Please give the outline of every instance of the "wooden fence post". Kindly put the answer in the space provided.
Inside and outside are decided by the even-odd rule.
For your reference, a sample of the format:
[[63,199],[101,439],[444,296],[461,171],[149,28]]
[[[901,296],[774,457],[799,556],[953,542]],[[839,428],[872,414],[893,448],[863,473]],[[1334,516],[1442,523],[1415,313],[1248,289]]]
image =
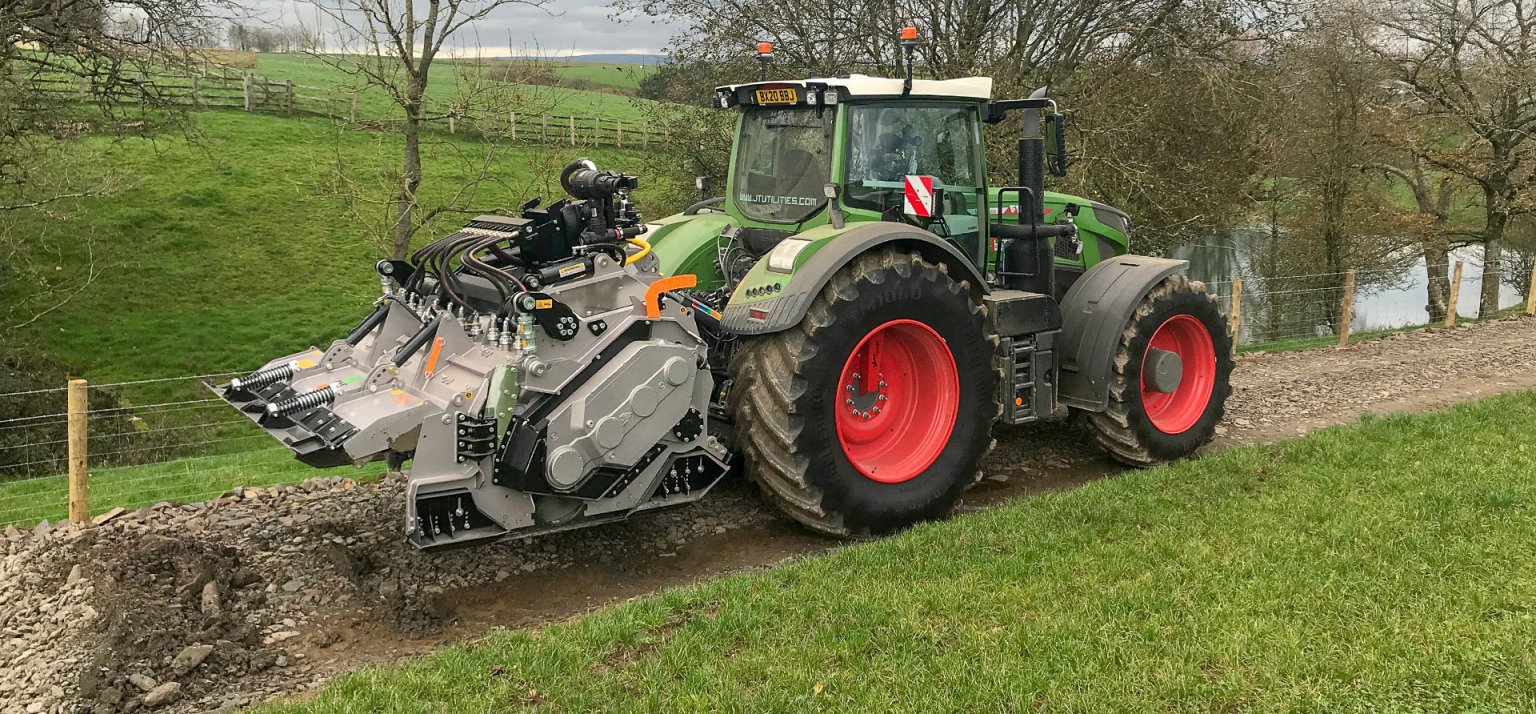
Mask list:
[[594,117],[594,127],[593,144],[596,145],[601,143],[601,138],[600,117]]
[[88,437],[88,400],[87,381],[82,378],[68,381],[67,400],[67,441],[69,484],[68,509],[70,522],[83,523],[89,519],[88,494]]
[[616,137],[616,144],[618,148],[623,148],[623,129],[622,120],[616,120],[615,125]]
[[294,108],[294,88],[292,80],[288,80],[284,82],[286,88],[285,105],[286,113],[292,115]]
[[1235,356],[1241,334],[1241,314],[1243,283],[1239,276],[1233,275],[1231,301],[1228,318],[1231,337],[1232,351]]
[[509,112],[509,139],[516,141],[516,115],[515,111]]
[[252,107],[251,96],[251,78],[249,73],[242,74],[242,90],[244,106],[245,111],[250,112]]
[[1354,295],[1356,274],[1355,269],[1349,269],[1346,274],[1344,289],[1340,307],[1340,336],[1338,347],[1341,348],[1347,345],[1350,336],[1352,319],[1352,307]]
[[1532,274],[1530,280],[1527,295],[1527,302],[1525,312],[1526,316],[1536,316],[1536,264],[1533,264]]
[[351,96],[349,115],[349,120],[352,124],[357,122],[357,106],[358,94],[355,90]]
[[1444,324],[1447,328],[1455,325],[1457,320],[1457,307],[1463,271],[1463,261],[1457,260],[1453,273],[1453,278],[1450,287],[1450,292],[1447,303],[1447,312]]
[[576,121],[574,116],[569,117],[569,142],[571,146],[576,146],[577,143],[576,138]]
[[548,117],[547,116],[541,116],[541,126],[540,143],[547,143],[547,133]]
[[448,120],[448,127],[451,135],[456,133],[456,123],[454,114],[449,114],[447,118]]
[[648,146],[648,140],[650,132],[649,127],[647,127],[641,131],[642,143],[642,149],[647,148]]

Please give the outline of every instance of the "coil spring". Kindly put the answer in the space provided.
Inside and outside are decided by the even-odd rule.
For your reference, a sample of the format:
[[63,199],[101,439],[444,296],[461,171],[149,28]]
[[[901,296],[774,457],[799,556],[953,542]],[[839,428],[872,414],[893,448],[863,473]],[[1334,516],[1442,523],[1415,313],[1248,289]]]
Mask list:
[[334,385],[328,385],[321,389],[297,396],[277,403],[269,404],[266,409],[269,415],[273,417],[279,417],[302,411],[308,411],[333,401],[337,392]]
[[290,378],[295,372],[293,364],[284,364],[257,371],[243,378],[238,378],[231,381],[230,388],[238,390],[243,389],[248,390],[261,388],[278,381]]

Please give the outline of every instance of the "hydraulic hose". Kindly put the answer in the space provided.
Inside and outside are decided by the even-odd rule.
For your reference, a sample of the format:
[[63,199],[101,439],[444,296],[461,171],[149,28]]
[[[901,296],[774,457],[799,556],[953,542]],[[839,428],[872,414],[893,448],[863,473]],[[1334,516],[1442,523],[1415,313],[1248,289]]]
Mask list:
[[640,248],[638,252],[627,257],[624,262],[624,265],[630,265],[644,258],[652,252],[652,247],[650,243],[643,239],[637,237],[627,239],[627,242]]

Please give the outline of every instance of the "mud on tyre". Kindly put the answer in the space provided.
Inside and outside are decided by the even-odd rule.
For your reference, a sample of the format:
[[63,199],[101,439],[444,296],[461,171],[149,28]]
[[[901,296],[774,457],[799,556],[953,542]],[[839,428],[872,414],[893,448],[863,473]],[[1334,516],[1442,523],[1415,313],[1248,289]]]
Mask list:
[[844,537],[871,537],[948,514],[979,475],[978,466],[991,444],[990,429],[999,412],[992,361],[994,346],[969,286],[916,254],[889,249],[860,256],[833,276],[798,325],[780,333],[745,339],[731,364],[733,383],[728,404],[735,420],[736,447],[744,456],[748,474],[784,513],[817,531]]
[[1181,272],[1164,279],[1143,298],[1121,334],[1109,386],[1109,399],[1105,412],[1077,413],[1099,445],[1119,462],[1139,467],[1184,457],[1210,441],[1224,413],[1224,403],[1230,392],[1230,376],[1233,367],[1231,337],[1213,296]]

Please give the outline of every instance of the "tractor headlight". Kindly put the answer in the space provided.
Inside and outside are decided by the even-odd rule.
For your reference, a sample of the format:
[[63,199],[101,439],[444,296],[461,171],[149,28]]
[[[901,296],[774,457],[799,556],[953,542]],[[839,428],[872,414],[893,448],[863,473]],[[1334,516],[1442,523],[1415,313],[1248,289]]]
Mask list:
[[793,272],[796,259],[802,250],[810,245],[812,241],[792,238],[781,241],[770,253],[768,257],[768,269],[776,272],[787,273]]

